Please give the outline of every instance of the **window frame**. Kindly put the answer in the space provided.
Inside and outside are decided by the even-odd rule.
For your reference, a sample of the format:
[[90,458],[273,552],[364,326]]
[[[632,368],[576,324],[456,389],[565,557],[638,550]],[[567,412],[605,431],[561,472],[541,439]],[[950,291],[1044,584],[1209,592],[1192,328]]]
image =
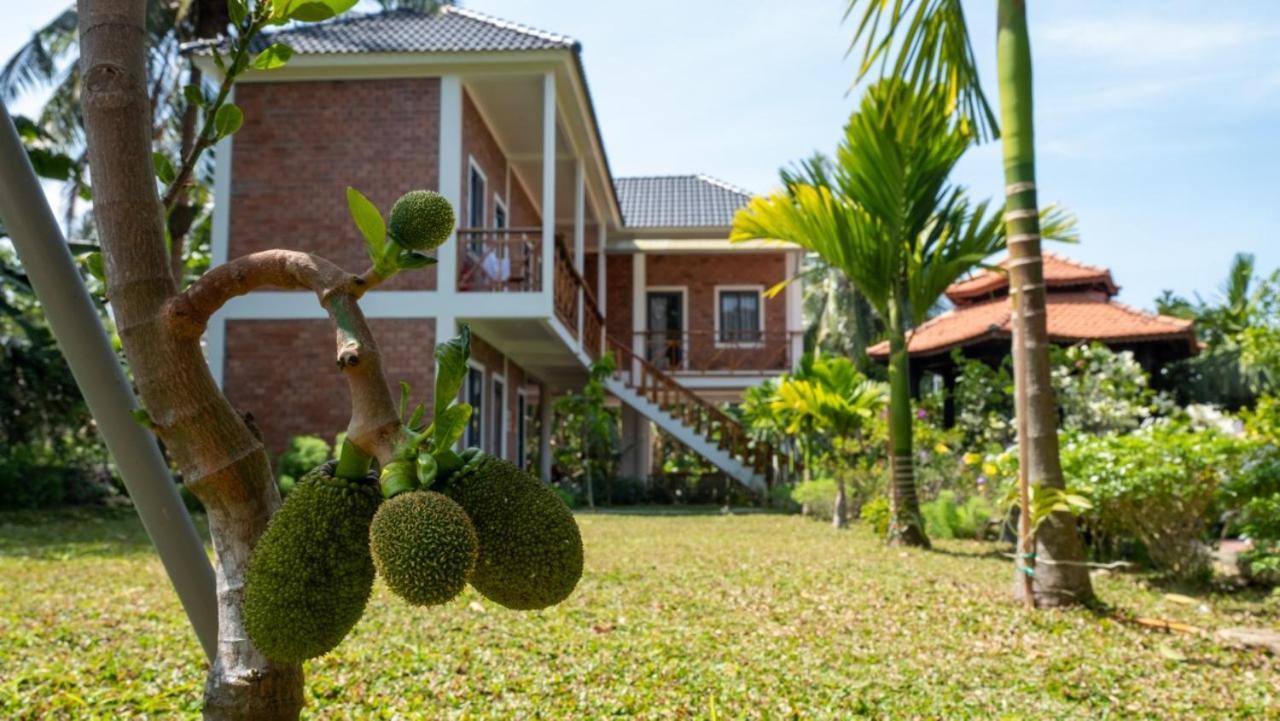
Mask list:
[[[489,216],[488,209],[488,198],[490,186],[488,182],[487,176],[473,155],[468,155],[468,177],[467,186],[468,228],[479,229],[485,227]],[[475,204],[476,194],[474,183],[477,175],[483,186],[480,191],[479,197],[481,203],[479,209],[480,222],[478,224],[473,221],[476,213]]]
[[518,388],[516,394],[517,404],[516,408],[517,416],[517,422],[516,435],[517,443],[515,464],[521,469],[525,469],[528,459],[528,434],[527,430],[529,405],[525,388]]
[[[492,439],[490,453],[496,457],[506,460],[508,420],[507,388],[506,375],[491,372],[488,385],[489,399],[496,412],[493,417],[497,438]],[[498,398],[498,390],[500,386],[502,397],[500,402]]]
[[[467,363],[467,371],[462,392],[464,402],[472,405],[472,413],[464,430],[461,442],[464,448],[469,447],[484,447],[485,432],[484,411],[486,390],[489,386],[486,382],[486,369],[483,364],[469,359]],[[473,403],[471,395],[471,371],[479,372],[480,376],[479,405]],[[472,438],[473,421],[478,434],[480,438]]]
[[[765,344],[765,309],[764,286],[756,284],[742,284],[738,285],[717,285],[714,289],[714,340],[716,348],[763,348]],[[759,338],[755,341],[741,341],[723,340],[722,333],[722,296],[727,293],[755,293],[757,300],[757,331]]]
[[680,361],[678,366],[669,370],[687,370],[691,348],[693,343],[691,333],[691,321],[689,313],[689,302],[690,296],[689,285],[647,285],[644,290],[643,297],[643,307],[639,310],[643,318],[644,334],[643,338],[644,358],[652,362],[648,357],[650,334],[654,332],[649,327],[649,297],[651,293],[676,293],[680,295],[682,327],[680,331]]
[[[493,195],[493,203],[492,226],[496,229],[505,229],[510,227],[510,217],[507,204],[499,194],[495,192]],[[498,225],[498,214],[500,210],[503,220],[503,225]]]

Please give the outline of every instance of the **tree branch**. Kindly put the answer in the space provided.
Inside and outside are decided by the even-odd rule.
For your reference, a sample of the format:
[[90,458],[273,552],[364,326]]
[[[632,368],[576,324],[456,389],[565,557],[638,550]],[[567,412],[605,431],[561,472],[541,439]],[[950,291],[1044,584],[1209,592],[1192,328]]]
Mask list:
[[344,372],[350,390],[352,411],[346,437],[361,450],[385,464],[391,460],[397,444],[403,440],[403,427],[382,369],[380,351],[358,304],[358,299],[382,278],[370,271],[358,276],[349,273],[322,257],[296,251],[276,249],[243,256],[211,270],[170,301],[166,313],[171,329],[181,336],[199,338],[212,315],[232,298],[265,288],[303,289],[312,291],[328,313],[336,334],[335,364]]

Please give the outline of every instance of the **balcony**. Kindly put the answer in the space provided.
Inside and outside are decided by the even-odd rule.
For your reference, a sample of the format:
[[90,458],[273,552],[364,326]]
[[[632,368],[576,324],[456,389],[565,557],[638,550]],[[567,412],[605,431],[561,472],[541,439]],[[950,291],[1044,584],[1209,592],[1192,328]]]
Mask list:
[[795,355],[802,344],[798,342],[803,332],[775,331],[739,331],[687,330],[683,331],[647,331],[634,334],[634,347],[642,350],[646,361],[659,370],[681,374],[752,374],[791,371],[798,359]]
[[542,230],[539,226],[523,228],[465,228],[457,230],[458,242],[457,286],[458,292],[540,292],[542,288],[541,260]]

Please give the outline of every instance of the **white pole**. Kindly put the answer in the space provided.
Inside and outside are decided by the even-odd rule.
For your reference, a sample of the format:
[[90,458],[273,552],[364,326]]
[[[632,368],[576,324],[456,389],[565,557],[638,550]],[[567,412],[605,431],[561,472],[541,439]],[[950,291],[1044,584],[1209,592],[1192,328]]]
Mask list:
[[138,405],[103,328],[5,107],[0,106],[0,213],[53,332],[122,477],[134,505],[208,657],[212,661],[217,649],[217,609],[214,573],[201,540],[185,508],[152,433],[133,420],[132,412]]

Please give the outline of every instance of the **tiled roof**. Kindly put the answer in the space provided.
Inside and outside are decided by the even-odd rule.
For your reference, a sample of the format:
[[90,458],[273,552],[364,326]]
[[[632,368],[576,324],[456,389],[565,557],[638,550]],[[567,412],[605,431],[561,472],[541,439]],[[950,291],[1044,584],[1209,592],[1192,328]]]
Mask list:
[[[1196,344],[1192,321],[1146,312],[1103,298],[1097,293],[1052,293],[1047,296],[1047,321],[1050,340],[1061,343],[1096,341],[1111,343],[1147,342],[1184,339],[1192,350]],[[1007,297],[988,300],[954,309],[927,321],[911,332],[908,339],[908,353],[913,356],[927,356],[941,353],[982,340],[1011,337],[1011,303]],[[875,359],[887,359],[889,351],[887,340],[869,348],[867,353]]]
[[[1091,285],[1101,285],[1113,296],[1118,290],[1108,269],[1089,265],[1048,252],[1042,252],[1044,277],[1047,287]],[[952,284],[946,291],[947,297],[954,303],[960,303],[968,299],[981,297],[1007,288],[1009,282],[1006,272],[986,270],[966,280]],[[1007,268],[1008,258],[999,264],[1001,268]]]
[[368,14],[350,14],[329,22],[299,25],[255,38],[255,50],[277,41],[287,43],[296,53],[309,54],[516,51],[578,48],[578,42],[569,37],[534,29],[455,6],[442,6],[437,12],[424,14],[406,10],[400,10]]
[[705,175],[629,177],[616,179],[616,187],[625,227],[684,227],[731,226],[737,210],[746,206],[752,197],[749,192]]

